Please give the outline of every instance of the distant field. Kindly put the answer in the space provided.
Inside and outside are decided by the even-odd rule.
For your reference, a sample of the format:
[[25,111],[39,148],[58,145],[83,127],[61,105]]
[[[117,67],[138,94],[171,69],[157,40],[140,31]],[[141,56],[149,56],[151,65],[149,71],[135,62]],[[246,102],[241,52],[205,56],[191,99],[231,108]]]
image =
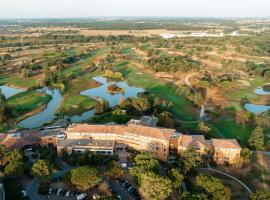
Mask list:
[[15,75],[11,76],[0,76],[0,84],[7,84],[15,87],[22,88],[29,88],[37,85],[37,79],[35,77],[25,78],[20,75]]

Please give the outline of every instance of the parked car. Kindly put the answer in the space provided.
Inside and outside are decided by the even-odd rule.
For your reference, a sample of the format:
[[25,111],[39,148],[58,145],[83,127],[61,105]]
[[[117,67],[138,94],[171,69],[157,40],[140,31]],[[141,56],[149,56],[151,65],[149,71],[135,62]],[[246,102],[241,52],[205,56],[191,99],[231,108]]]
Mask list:
[[48,193],[51,194],[54,192],[54,188],[51,187],[51,189],[50,187]]
[[56,195],[60,196],[60,194],[62,190],[63,189],[58,189]]
[[69,194],[72,192],[68,191],[65,193],[65,197],[66,195],[67,197],[71,195]]
[[84,193],[82,193],[77,196],[77,200],[81,200],[85,199],[87,195]]

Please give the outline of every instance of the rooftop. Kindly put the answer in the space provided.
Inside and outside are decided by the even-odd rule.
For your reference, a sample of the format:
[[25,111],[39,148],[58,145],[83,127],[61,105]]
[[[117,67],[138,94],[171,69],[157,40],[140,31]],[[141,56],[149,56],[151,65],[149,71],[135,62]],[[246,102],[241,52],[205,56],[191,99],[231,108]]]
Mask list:
[[115,143],[114,141],[110,140],[100,140],[82,139],[66,139],[64,140],[60,140],[58,141],[58,145],[61,147],[79,147],[100,148],[113,148]]
[[205,139],[203,135],[182,135],[182,137],[179,137],[180,142],[179,140],[180,145],[187,148],[189,147],[200,148],[204,148],[206,145],[207,144]]
[[128,133],[135,134],[139,136],[142,136],[155,138],[160,139],[164,139],[168,140],[176,131],[175,129],[160,128],[156,127],[151,127],[133,124],[123,125],[100,125],[80,124],[73,124],[68,127],[67,132],[71,132],[92,133],[104,133],[121,134]]
[[236,139],[211,139],[213,147],[216,148],[231,149],[241,149],[241,148]]

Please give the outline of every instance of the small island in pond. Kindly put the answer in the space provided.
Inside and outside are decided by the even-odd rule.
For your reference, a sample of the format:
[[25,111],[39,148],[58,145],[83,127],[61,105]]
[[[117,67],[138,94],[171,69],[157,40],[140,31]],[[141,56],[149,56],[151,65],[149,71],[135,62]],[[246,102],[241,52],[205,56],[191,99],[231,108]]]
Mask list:
[[262,87],[264,91],[269,92],[270,92],[270,84],[268,83],[262,86]]
[[123,88],[119,87],[114,83],[110,85],[109,85],[107,89],[108,92],[112,94],[116,94],[123,93],[125,92]]

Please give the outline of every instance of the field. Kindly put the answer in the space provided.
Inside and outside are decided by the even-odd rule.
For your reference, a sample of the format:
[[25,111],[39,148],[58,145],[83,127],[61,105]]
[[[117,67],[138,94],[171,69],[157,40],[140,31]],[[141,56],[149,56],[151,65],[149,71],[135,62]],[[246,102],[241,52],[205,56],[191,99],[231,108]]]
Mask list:
[[[55,112],[58,114],[62,113],[69,116],[81,114],[94,108],[97,100],[79,94],[83,91],[101,85],[90,78],[94,76],[104,76],[106,70],[110,70],[114,73],[119,71],[124,81],[133,86],[141,87],[151,94],[162,99],[162,104],[170,105],[170,112],[172,113],[175,127],[181,132],[199,134],[198,125],[201,106],[205,106],[204,122],[212,129],[207,135],[212,137],[235,138],[245,147],[250,135],[256,126],[256,117],[261,117],[267,121],[269,117],[268,111],[257,116],[251,113],[248,120],[243,123],[236,116],[241,112],[247,112],[244,107],[245,102],[263,105],[270,105],[269,96],[254,94],[255,89],[270,81],[269,53],[267,49],[269,42],[269,32],[263,32],[259,35],[250,30],[248,32],[243,24],[236,24],[231,21],[193,21],[189,23],[180,20],[169,22],[165,20],[162,25],[156,21],[140,20],[132,21],[91,22],[82,20],[81,24],[65,20],[66,24],[52,25],[46,21],[38,26],[27,26],[17,27],[7,26],[1,30],[0,51],[0,85],[6,84],[15,87],[27,89],[31,89],[46,87],[59,89],[63,98]],[[8,102],[19,119],[29,116],[45,108],[51,97],[34,91],[27,91],[11,98]],[[218,34],[223,33],[224,37],[194,37],[190,34]],[[226,31],[229,25],[238,31],[238,35],[234,36]],[[173,34],[179,36],[171,39],[163,39],[159,34]],[[115,108],[104,114],[104,120],[113,120],[111,113]],[[158,113],[143,113],[144,114],[158,116]],[[77,24],[72,29],[70,24]],[[129,117],[141,117],[130,115]],[[182,36],[189,33],[187,37]],[[266,124],[264,129],[268,130]]]

